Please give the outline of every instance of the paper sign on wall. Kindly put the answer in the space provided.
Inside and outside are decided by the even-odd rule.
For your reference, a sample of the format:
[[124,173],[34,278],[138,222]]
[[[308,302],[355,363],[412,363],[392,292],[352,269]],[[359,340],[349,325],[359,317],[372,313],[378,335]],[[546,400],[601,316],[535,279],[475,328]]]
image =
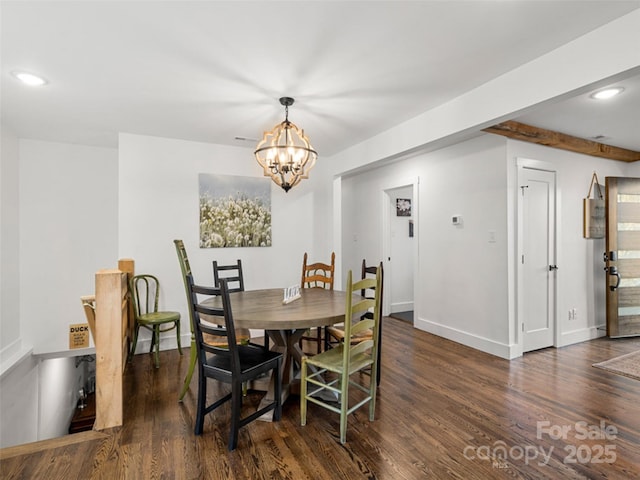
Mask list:
[[69,349],[89,348],[89,326],[87,322],[83,324],[73,324],[69,326]]

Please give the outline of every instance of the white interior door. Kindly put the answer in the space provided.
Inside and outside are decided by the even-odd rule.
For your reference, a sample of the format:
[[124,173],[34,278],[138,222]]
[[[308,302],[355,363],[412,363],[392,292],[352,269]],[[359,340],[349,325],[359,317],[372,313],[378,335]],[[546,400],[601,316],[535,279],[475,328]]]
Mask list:
[[556,316],[556,270],[555,224],[556,220],[555,210],[555,172],[530,168],[522,167],[519,170],[520,204],[520,223],[521,229],[519,291],[519,318],[521,319],[523,352],[540,349],[554,345]]

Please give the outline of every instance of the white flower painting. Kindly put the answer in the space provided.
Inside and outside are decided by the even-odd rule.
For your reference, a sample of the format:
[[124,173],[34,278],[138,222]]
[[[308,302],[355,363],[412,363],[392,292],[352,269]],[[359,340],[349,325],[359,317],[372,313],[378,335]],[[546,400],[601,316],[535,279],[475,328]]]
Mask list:
[[200,232],[200,248],[247,247],[271,247],[271,187],[269,179],[264,178],[206,174],[199,174]]

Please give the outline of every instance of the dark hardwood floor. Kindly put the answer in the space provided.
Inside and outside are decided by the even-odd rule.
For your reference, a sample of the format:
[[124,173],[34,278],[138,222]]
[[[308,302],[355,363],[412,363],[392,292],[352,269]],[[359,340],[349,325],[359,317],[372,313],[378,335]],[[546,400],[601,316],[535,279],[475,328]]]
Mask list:
[[[161,369],[154,369],[151,355],[138,355],[125,374],[125,426],[101,432],[88,432],[0,451],[0,476],[4,479],[321,479],[540,479],[640,479],[640,381],[592,368],[593,364],[640,348],[640,339],[600,339],[558,349],[545,349],[508,362],[412,328],[408,323],[385,317],[381,384],[379,388],[375,422],[369,422],[366,407],[349,417],[346,445],[339,445],[339,416],[310,404],[307,427],[300,426],[298,397],[290,397],[283,407],[283,420],[277,423],[255,422],[241,429],[238,450],[227,452],[229,405],[207,417],[203,436],[193,435],[196,378],[182,404],[176,400],[189,360],[188,350],[182,358],[176,351],[161,352]],[[261,395],[251,392],[244,407],[254,409]]]
[[389,315],[395,319],[402,320],[410,323],[413,324],[413,320],[414,314],[413,310],[409,311],[405,311],[392,313]]

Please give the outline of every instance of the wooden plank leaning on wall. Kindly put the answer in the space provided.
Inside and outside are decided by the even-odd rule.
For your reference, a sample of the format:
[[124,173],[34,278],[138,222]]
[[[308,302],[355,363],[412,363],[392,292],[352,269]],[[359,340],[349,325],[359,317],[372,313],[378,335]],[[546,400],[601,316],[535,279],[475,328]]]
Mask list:
[[94,340],[96,348],[96,420],[94,426],[95,431],[123,425],[123,372],[126,365],[129,343],[132,317],[129,313],[128,288],[128,277],[134,273],[134,261],[130,259],[119,260],[118,269],[106,269],[98,271],[95,278],[96,318],[96,334]]

